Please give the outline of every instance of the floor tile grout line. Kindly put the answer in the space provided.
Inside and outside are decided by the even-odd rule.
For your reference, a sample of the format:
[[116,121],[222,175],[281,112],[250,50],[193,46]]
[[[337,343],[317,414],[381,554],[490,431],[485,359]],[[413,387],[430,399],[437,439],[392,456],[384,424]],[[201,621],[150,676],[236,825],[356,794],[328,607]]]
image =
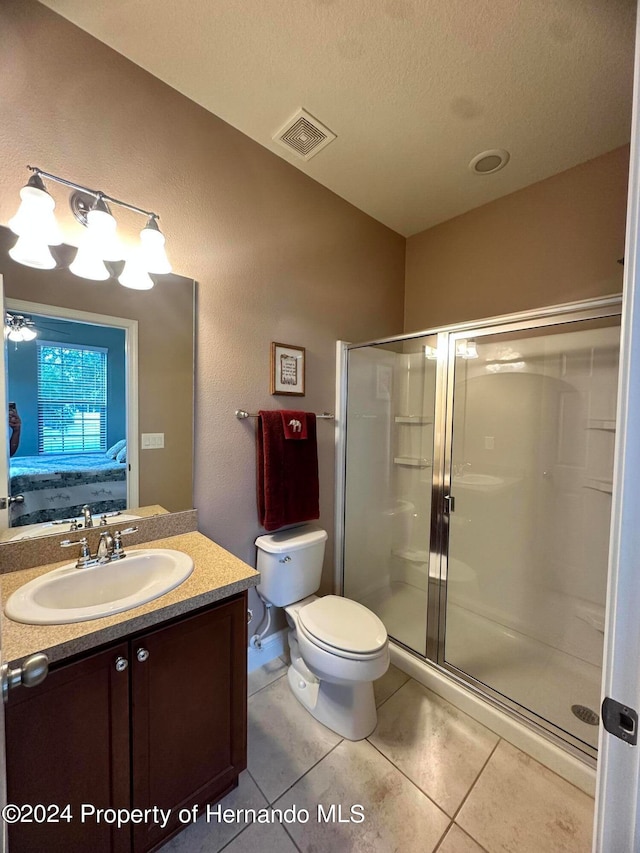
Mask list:
[[441,846],[449,831],[454,824],[453,820],[451,820],[444,832],[438,841],[435,848],[433,849],[432,853],[437,853]]
[[479,849],[480,849],[481,853],[489,853],[489,851],[484,847],[468,832],[453,820],[452,820],[444,834],[439,841],[437,847],[431,853],[437,853],[441,848],[443,842],[446,838],[451,829],[455,826],[457,828],[465,835],[470,838]]
[[440,804],[436,802],[434,798],[428,794],[412,779],[373,743],[367,738],[367,742],[396,770],[414,787],[434,805],[451,821],[453,821],[453,817],[448,814]]
[[295,840],[290,833],[287,827],[281,824],[287,836],[288,836],[292,843],[298,853],[304,853],[301,849],[297,844]]
[[247,830],[251,824],[246,824],[243,828],[227,842],[215,852],[217,853],[221,853],[231,845],[235,841],[239,838],[239,836]]
[[[266,807],[262,806],[259,808],[265,808],[270,809],[274,806],[268,799],[253,776],[248,768],[246,768],[246,772],[256,787],[267,803]],[[232,843],[244,832],[253,824],[248,823],[241,828],[237,834],[236,834],[227,842],[220,848],[215,853],[221,853]],[[284,830],[287,835],[290,839],[298,853],[302,853],[302,852],[289,832],[284,824],[279,824]],[[336,748],[340,744],[336,744],[327,754],[327,755]],[[293,783],[294,785],[304,777],[306,773]],[[290,788],[289,788],[280,796],[284,796]],[[319,762],[316,763],[315,767]],[[343,741],[341,739],[340,743]]]
[[[232,838],[216,851],[216,853],[221,853],[231,844],[244,832],[253,824],[248,823],[240,829]],[[256,781],[248,769],[249,768],[245,768],[247,774],[269,806],[267,799]]]
[[400,685],[388,696],[378,705],[376,707],[376,711],[380,708],[406,684],[412,677],[408,676],[406,681]]
[[286,669],[285,672],[279,675],[271,681],[256,690],[250,694],[247,694],[247,701],[253,697],[281,679],[286,673]]
[[290,791],[293,787],[312,771],[315,767],[336,749],[345,740],[342,737],[339,742],[332,747],[320,758],[300,776],[272,801],[266,800],[271,808],[277,801]]
[[496,744],[495,744],[486,760],[483,764],[480,770],[473,781],[459,806],[453,816],[453,821],[455,822],[457,817],[474,788],[503,739],[500,736]]
[[270,805],[269,801],[264,792],[250,771],[247,766],[246,771],[250,778],[256,786],[259,792],[263,797],[267,803],[267,805]]

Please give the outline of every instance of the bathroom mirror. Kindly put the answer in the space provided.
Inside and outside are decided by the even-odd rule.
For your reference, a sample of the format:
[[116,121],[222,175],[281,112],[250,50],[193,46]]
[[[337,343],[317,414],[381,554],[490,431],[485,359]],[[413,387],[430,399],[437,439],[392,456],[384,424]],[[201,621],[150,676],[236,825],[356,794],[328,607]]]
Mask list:
[[[24,503],[14,502],[5,515],[8,520],[0,530],[0,541],[10,540],[21,534],[45,535],[65,529],[50,522],[66,517],[63,502],[94,504],[98,514],[114,508],[124,514],[119,518],[191,509],[193,502],[194,317],[195,281],[174,274],[155,277],[155,288],[142,292],[122,287],[114,277],[101,283],[78,278],[65,267],[74,250],[70,247],[59,247],[60,269],[38,270],[14,263],[7,255],[16,238],[8,229],[0,226],[0,271],[4,292],[4,314],[34,317],[37,339],[14,342],[4,338],[7,393],[0,402],[2,423],[9,424],[8,404],[15,402],[22,422],[20,442],[10,459],[6,448],[9,481],[2,489],[2,494],[26,496]],[[54,454],[67,451],[45,418],[50,404],[37,399],[38,375],[47,369],[46,356],[57,355],[56,344],[67,352],[73,349],[63,345],[69,340],[83,349],[81,354],[93,364],[106,351],[110,370],[104,369],[105,404],[103,413],[75,414],[74,430],[96,437],[85,446],[102,464],[106,450],[127,439],[126,457],[108,464],[125,469],[112,475],[119,482],[109,483],[88,476],[89,497],[68,500],[72,488],[85,469],[67,475],[58,468]],[[40,490],[37,500],[31,500],[32,514],[24,512],[28,493]],[[50,472],[39,468],[37,462],[47,454],[53,466]],[[50,396],[55,403],[55,390]]]

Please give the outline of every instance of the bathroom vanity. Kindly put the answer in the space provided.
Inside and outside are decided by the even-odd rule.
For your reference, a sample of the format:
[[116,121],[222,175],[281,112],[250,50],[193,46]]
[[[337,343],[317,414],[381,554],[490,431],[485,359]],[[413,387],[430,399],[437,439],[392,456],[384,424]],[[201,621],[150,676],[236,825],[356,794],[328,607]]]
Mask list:
[[[200,534],[193,532],[148,543],[147,547],[175,548],[193,556],[194,573],[176,589],[138,608],[100,619],[64,625],[25,625],[3,617],[3,644],[12,665],[35,651],[45,651],[51,662],[48,676],[39,686],[12,689],[5,709],[6,721],[8,803],[47,806],[32,813],[33,822],[20,822],[9,826],[10,851],[52,850],[133,853],[158,849],[167,838],[191,822],[199,807],[215,801],[237,785],[238,775],[246,766],[246,661],[247,589],[258,581],[257,572]],[[3,600],[20,585],[55,567],[51,565],[2,575]],[[112,822],[116,813],[98,809],[125,809],[123,827]]]

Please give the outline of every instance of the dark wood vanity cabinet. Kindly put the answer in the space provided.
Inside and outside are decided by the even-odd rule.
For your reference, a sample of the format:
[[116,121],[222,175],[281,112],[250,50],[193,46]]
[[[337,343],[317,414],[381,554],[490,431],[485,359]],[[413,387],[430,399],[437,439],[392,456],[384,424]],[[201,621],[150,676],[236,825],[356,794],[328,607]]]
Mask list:
[[[70,853],[138,853],[153,850],[184,825],[178,818],[180,810],[215,801],[236,785],[238,775],[246,766],[246,592],[205,609],[135,636],[108,649],[54,669],[39,687],[12,690],[6,711],[8,803],[70,807],[71,821],[19,823],[9,826],[9,853],[32,853],[37,850]],[[169,821],[165,827],[151,820],[119,829],[88,813],[82,823],[82,803],[105,809],[171,809]]]
[[[81,823],[81,803],[94,803],[102,808],[126,806],[130,800],[129,680],[127,671],[117,672],[115,664],[118,659],[128,660],[128,643],[121,643],[113,648],[51,671],[42,684],[31,688],[18,687],[12,690],[5,711],[7,776],[7,803],[34,808],[33,815],[23,814],[25,820],[8,826],[9,850],[13,853],[31,853],[35,851],[91,851],[95,853],[124,852],[129,850],[126,836],[111,826],[90,821]],[[41,822],[40,806],[50,809],[47,822]],[[58,807],[60,813],[56,815],[51,807]],[[68,803],[70,814],[63,811]]]
[[182,825],[178,818],[179,810],[214,801],[237,784],[238,773],[246,767],[246,723],[247,619],[246,595],[164,628],[149,632],[131,644],[132,688],[132,799],[135,807],[143,809],[155,806],[172,809],[170,822],[164,830],[153,822],[134,826],[134,851],[148,851]]

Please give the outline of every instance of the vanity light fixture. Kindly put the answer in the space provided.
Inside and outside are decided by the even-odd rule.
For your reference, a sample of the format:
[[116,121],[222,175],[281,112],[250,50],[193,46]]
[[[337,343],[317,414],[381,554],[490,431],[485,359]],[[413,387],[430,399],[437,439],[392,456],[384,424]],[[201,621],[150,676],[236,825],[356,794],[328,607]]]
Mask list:
[[5,312],[5,327],[4,325],[5,338],[14,342],[31,341],[37,337],[37,332],[34,321],[29,317],[22,315]]
[[[74,275],[96,281],[106,280],[113,274],[105,263],[126,260],[118,279],[123,285],[137,289],[150,289],[154,283],[148,273],[166,274],[172,271],[164,248],[165,238],[158,226],[158,214],[144,209],[31,166],[26,167],[34,173],[20,193],[22,201],[18,213],[9,221],[9,227],[19,238],[9,252],[14,261],[35,268],[50,269],[56,266],[56,262],[48,247],[62,244],[62,236],[54,214],[55,201],[47,191],[43,179],[64,185],[74,191],[70,198],[71,209],[76,217],[87,229],[82,236],[77,253],[69,268]],[[117,223],[108,204],[122,207],[146,217],[147,223],[140,233],[140,245],[125,259],[125,251],[116,234]]]
[[142,249],[134,249],[126,261],[123,269],[118,279],[121,285],[132,289],[143,290],[152,288],[154,284],[153,280],[149,277],[148,267],[146,267]]
[[52,245],[58,245],[63,241],[54,213],[55,201],[46,190],[38,173],[31,176],[28,182],[20,191],[21,203],[18,212],[8,223],[11,230],[19,237],[9,254],[16,262],[39,269],[49,269],[55,267],[56,263],[48,247]]

